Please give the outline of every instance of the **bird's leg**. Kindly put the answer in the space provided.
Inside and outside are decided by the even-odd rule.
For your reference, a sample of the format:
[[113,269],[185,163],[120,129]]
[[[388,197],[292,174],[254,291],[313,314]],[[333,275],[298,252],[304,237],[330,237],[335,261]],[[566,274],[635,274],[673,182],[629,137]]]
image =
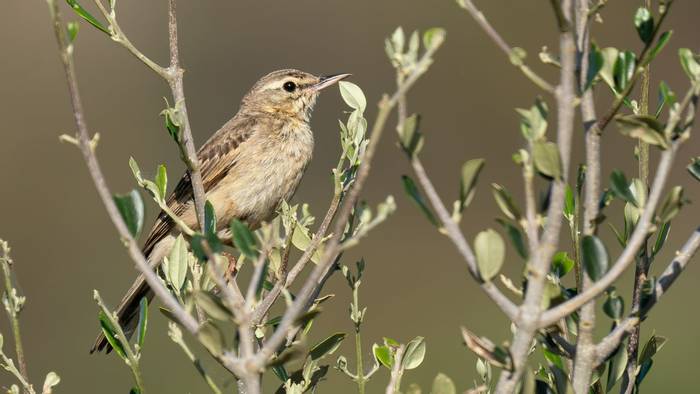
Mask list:
[[226,270],[224,274],[224,277],[227,283],[229,283],[233,280],[238,272],[237,261],[234,255],[229,252],[223,252],[220,254],[228,260],[228,265]]

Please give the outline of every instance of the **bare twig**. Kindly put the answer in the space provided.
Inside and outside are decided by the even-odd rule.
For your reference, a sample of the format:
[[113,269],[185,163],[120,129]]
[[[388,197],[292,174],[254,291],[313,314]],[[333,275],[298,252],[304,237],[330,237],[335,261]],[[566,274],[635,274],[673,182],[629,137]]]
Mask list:
[[[579,54],[580,64],[579,85],[582,92],[581,111],[585,131],[586,163],[585,188],[583,218],[583,236],[595,235],[596,230],[596,219],[598,215],[598,200],[600,193],[601,162],[600,147],[600,134],[596,128],[596,115],[592,87],[586,89],[589,65],[590,40],[589,33],[589,0],[577,0],[575,8],[575,20],[577,36],[577,50]],[[595,324],[595,302],[589,302],[582,307],[579,316],[577,340],[573,374],[573,387],[576,393],[588,393],[596,350],[593,335],[593,331]],[[593,282],[585,269],[578,269],[581,273],[580,291],[586,290]],[[576,262],[580,265],[581,261]]]
[[399,393],[400,387],[401,376],[403,372],[402,366],[403,356],[405,349],[404,344],[397,348],[393,360],[394,364],[391,370],[390,381],[386,388],[386,394],[394,394]]
[[[538,322],[542,312],[541,307],[546,281],[546,276],[550,269],[551,260],[558,244],[562,221],[566,182],[568,178],[574,117],[574,103],[576,82],[574,73],[575,69],[576,49],[573,33],[570,29],[562,29],[560,36],[561,73],[559,86],[555,89],[558,113],[557,142],[562,165],[562,179],[553,181],[550,203],[547,214],[546,225],[537,250],[533,254],[533,258],[527,269],[528,285],[524,301],[519,310],[519,324],[514,335],[510,351],[514,367],[513,372],[502,371],[495,392],[503,394],[513,392],[523,372],[525,363],[534,335],[539,327]],[[572,0],[562,0],[562,9],[567,20],[571,20]]]
[[500,35],[488,21],[482,12],[477,9],[472,0],[460,0],[459,3],[461,7],[468,11],[475,20],[485,32],[506,55],[515,66],[519,68],[526,77],[541,89],[551,94],[555,93],[554,87],[549,83],[524,64],[524,60],[520,54],[515,49],[508,45]]
[[610,356],[619,346],[624,337],[636,328],[639,323],[639,317],[630,317],[624,320],[599,343],[594,348],[594,359],[591,368],[593,369],[597,368],[600,364],[607,360]]
[[170,87],[174,101],[179,113],[182,131],[182,144],[184,144],[186,156],[186,163],[193,190],[195,208],[201,229],[204,230],[204,204],[206,199],[199,167],[199,163],[193,140],[185,99],[183,81],[183,76],[184,70],[180,67],[178,44],[178,36],[175,0],[169,0],[169,24],[169,34],[170,64],[167,70],[170,76],[167,80]]
[[[624,379],[620,389],[621,393],[631,394],[633,389],[637,366],[641,325],[636,325],[632,330],[628,340],[626,352],[628,353],[626,371],[626,379]],[[645,240],[642,245],[642,249],[636,262],[631,306],[631,310],[637,312],[640,307],[642,288],[643,284],[647,278],[648,270],[650,265],[647,241]],[[639,178],[645,190],[648,188],[649,178],[649,145],[640,139],[637,146],[638,166],[638,170]],[[649,111],[650,65],[646,64],[642,71],[642,77],[640,111],[640,115],[648,115]],[[651,9],[651,0],[643,0],[644,5],[647,9]]]

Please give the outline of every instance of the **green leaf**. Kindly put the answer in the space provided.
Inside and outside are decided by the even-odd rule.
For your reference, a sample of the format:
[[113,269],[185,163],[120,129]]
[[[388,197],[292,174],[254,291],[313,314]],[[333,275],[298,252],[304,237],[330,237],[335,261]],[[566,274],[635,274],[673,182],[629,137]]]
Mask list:
[[611,391],[614,386],[622,377],[626,369],[628,362],[628,357],[627,350],[625,346],[620,346],[615,353],[611,359],[609,368],[607,384],[606,385],[606,393]]
[[586,272],[593,281],[599,280],[608,270],[608,254],[603,243],[598,237],[591,235],[587,235],[582,238],[581,246],[582,248],[582,258]]
[[473,198],[479,175],[485,164],[485,160],[480,158],[470,160],[464,163],[461,169],[460,188],[460,212],[469,205]]
[[528,259],[528,250],[526,245],[522,234],[519,228],[513,225],[507,221],[499,218],[495,220],[502,225],[506,231],[517,253],[524,259]]
[[665,337],[659,336],[653,334],[648,341],[644,346],[639,359],[640,363],[641,364],[652,359],[655,354],[664,346],[667,340]]
[[204,214],[204,233],[208,235],[211,234],[215,234],[217,230],[217,220],[214,208],[211,202],[207,200],[205,203],[204,210],[205,210]]
[[366,100],[365,96],[360,87],[353,83],[345,81],[339,81],[339,86],[340,92],[343,99],[348,106],[363,113],[366,107]]
[[491,185],[494,198],[502,212],[511,220],[519,221],[521,217],[521,214],[510,193],[502,186],[493,182]]
[[403,356],[402,363],[403,369],[408,370],[417,368],[423,362],[426,350],[426,346],[425,341],[423,337],[416,337],[407,344],[406,349]]
[[194,299],[196,304],[209,316],[217,320],[226,321],[232,319],[232,314],[219,298],[215,296],[209,291],[194,291]]
[[431,394],[456,394],[457,392],[454,382],[446,375],[442,373],[438,373],[434,380],[432,385]]
[[601,50],[601,54],[604,60],[603,65],[600,71],[600,76],[611,89],[615,90],[615,79],[614,72],[619,53],[619,50],[613,47],[608,47]]
[[611,174],[610,180],[611,184],[611,190],[620,198],[625,201],[638,206],[637,200],[630,189],[630,184],[627,180],[624,173],[619,170],[614,170]]
[[246,225],[237,219],[234,219],[231,223],[231,229],[234,245],[247,257],[254,260],[258,257],[258,253],[257,244],[254,235]]
[[548,108],[546,104],[539,96],[536,100],[534,105],[529,109],[523,109],[517,108],[516,111],[521,115],[520,124],[520,128],[523,135],[528,141],[534,141],[542,139],[546,133],[547,125]]
[[661,81],[659,85],[658,104],[655,113],[655,117],[658,119],[662,111],[665,106],[672,107],[677,101],[676,95],[665,81]]
[[614,87],[617,92],[622,92],[630,82],[634,73],[636,66],[636,58],[635,54],[629,51],[622,51],[624,52],[619,52],[618,57],[615,63],[613,72],[614,78]]
[[322,341],[316,345],[309,351],[309,355],[312,360],[318,360],[325,356],[333,353],[340,345],[346,335],[345,333],[335,333]]
[[414,114],[405,119],[403,126],[399,131],[399,137],[400,145],[409,157],[412,157],[419,153],[423,144],[423,137],[419,130],[420,120],[420,115]]
[[650,44],[653,38],[654,28],[654,19],[649,10],[644,7],[640,7],[635,14],[634,19],[634,24],[638,34],[641,40],[646,44]]
[[534,164],[538,171],[548,177],[558,179],[561,177],[562,166],[557,145],[555,143],[551,142],[538,141],[533,144],[532,149]]
[[686,168],[689,172],[696,180],[700,181],[700,156],[693,158],[691,164]]
[[76,38],[79,31],[79,24],[76,22],[68,22],[66,26],[67,31],[69,40],[72,43],[75,39]]
[[700,80],[700,65],[698,61],[698,57],[689,49],[685,48],[681,48],[679,51],[680,60],[682,67],[692,82]]
[[129,194],[121,195],[114,195],[113,198],[117,208],[120,212],[121,216],[125,223],[127,228],[132,236],[136,238],[142,229],[144,217],[144,204],[142,199],[137,190],[132,190]]
[[393,365],[393,358],[391,350],[388,346],[380,346],[375,343],[372,348],[373,353],[376,360],[380,363],[387,368],[391,369]]
[[685,203],[685,201],[683,197],[684,191],[683,187],[679,186],[674,186],[669,192],[663,204],[659,214],[659,222],[664,223],[671,221],[679,212],[682,207]]
[[647,64],[655,59],[655,58],[664,48],[667,44],[671,37],[674,31],[667,31],[662,33],[657,41],[656,45],[651,49],[648,56],[645,60],[645,64]]
[[598,75],[604,66],[605,60],[603,53],[594,45],[593,45],[589,53],[589,59],[588,70],[584,87],[584,91],[588,90],[592,85],[595,79]]
[[607,298],[603,305],[603,310],[607,316],[616,321],[619,321],[624,311],[624,299],[618,295],[614,289],[610,291],[609,290]]
[[105,313],[106,312],[100,311],[99,314],[99,320],[102,331],[106,339],[110,345],[115,351],[122,359],[126,359],[126,354],[122,343],[116,336],[116,330]]
[[443,43],[445,39],[446,35],[446,30],[438,27],[434,27],[427,30],[423,33],[423,43],[425,48],[428,49],[435,50],[440,47]]
[[437,227],[439,227],[439,223],[435,216],[425,202],[420,192],[414,182],[409,176],[403,175],[402,180],[405,192],[424,214],[431,223]]
[[167,190],[167,171],[165,165],[159,165],[157,169],[155,180],[156,186],[157,184],[159,194],[161,199],[165,199]]
[[505,256],[505,245],[503,240],[497,232],[491,229],[478,233],[474,241],[475,247],[475,252],[480,273],[483,280],[490,281],[498,274],[503,264]]
[[666,222],[661,225],[660,231],[658,231],[656,240],[652,248],[652,257],[659,253],[659,252],[663,247],[668,237],[670,230],[670,222]]
[[198,331],[197,336],[200,342],[212,355],[217,356],[221,355],[223,353],[224,345],[224,338],[222,333],[216,326],[209,322],[206,322],[200,326]]
[[75,0],[66,0],[66,3],[73,9],[76,14],[96,28],[103,32],[109,36],[111,36],[110,31],[105,27],[93,16],[86,10]]
[[163,268],[166,278],[171,286],[178,292],[182,289],[187,277],[188,267],[188,260],[189,256],[186,242],[181,234],[179,234],[174,243],[167,258],[164,259]]
[[576,202],[574,192],[568,184],[565,187],[565,203],[563,212],[565,217],[570,221],[573,220],[574,215],[576,210]]
[[147,330],[148,320],[148,298],[144,297],[140,300],[139,309],[139,318],[137,328],[137,343],[140,350],[142,350],[145,342],[145,338]]
[[646,143],[660,147],[663,149],[669,148],[669,143],[666,136],[664,134],[664,127],[657,121],[655,117],[646,115],[628,115],[624,116],[618,115],[615,119],[620,129],[620,132],[624,135],[639,139]]
[[180,129],[181,123],[179,118],[179,114],[176,108],[167,108],[160,112],[164,118],[165,124],[166,129],[171,137],[176,143],[180,144],[181,140]]
[[569,257],[567,252],[562,251],[557,253],[553,256],[552,267],[552,271],[556,276],[560,278],[564,277],[567,273],[571,271],[575,264],[575,262]]

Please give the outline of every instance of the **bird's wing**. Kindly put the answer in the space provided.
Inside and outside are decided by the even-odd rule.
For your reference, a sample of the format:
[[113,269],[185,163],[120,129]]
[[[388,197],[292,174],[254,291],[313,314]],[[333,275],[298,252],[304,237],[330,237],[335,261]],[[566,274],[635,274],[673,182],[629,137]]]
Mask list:
[[[239,148],[256,130],[257,123],[254,117],[242,117],[236,116],[219,129],[199,150],[197,154],[205,194],[214,189],[218,184],[235,165]],[[180,216],[191,206],[193,198],[193,192],[189,174],[185,173],[180,180],[167,200],[167,204],[174,214]],[[143,247],[144,254],[148,256],[154,246],[172,230],[175,222],[162,210]]]

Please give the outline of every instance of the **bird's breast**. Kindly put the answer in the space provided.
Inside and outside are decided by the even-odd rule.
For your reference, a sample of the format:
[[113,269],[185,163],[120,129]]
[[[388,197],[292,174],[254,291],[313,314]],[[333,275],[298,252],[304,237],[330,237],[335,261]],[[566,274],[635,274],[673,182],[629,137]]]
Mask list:
[[284,134],[268,135],[264,139],[247,141],[245,149],[237,159],[237,163],[227,176],[220,194],[226,199],[222,207],[226,212],[222,212],[224,217],[244,219],[253,225],[270,220],[279,205],[283,200],[288,201],[294,193],[312,156],[313,146],[313,137],[307,125],[306,129],[299,129],[288,131]]

